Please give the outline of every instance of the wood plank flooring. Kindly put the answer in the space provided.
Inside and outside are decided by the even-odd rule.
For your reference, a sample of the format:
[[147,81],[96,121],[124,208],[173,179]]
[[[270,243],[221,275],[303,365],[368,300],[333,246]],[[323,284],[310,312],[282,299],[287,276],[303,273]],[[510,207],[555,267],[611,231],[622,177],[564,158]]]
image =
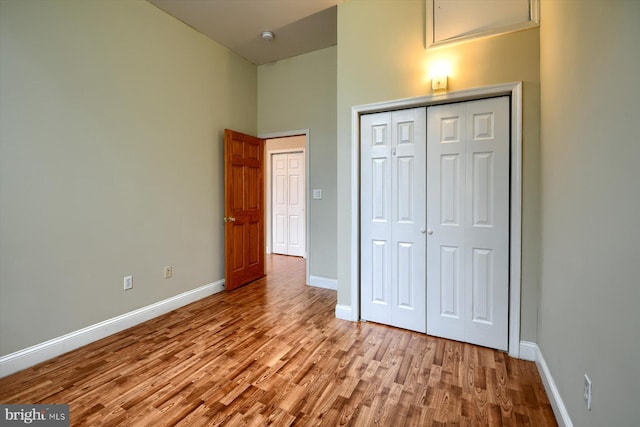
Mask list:
[[371,323],[353,323],[335,318],[336,292],[305,286],[304,259],[271,255],[267,260],[269,276],[230,293],[219,293],[122,332],[0,380],[0,403],[68,403],[72,426],[213,426],[315,425],[330,426],[557,426],[534,363],[512,359],[506,353]]

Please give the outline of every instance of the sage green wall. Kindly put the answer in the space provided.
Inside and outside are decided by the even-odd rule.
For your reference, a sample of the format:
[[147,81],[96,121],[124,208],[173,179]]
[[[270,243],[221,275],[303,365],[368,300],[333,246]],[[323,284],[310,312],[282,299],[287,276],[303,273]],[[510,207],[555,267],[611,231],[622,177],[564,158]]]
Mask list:
[[[223,253],[223,129],[227,127],[256,134],[257,68],[143,0],[86,1],[82,0],[1,0],[0,9],[0,354],[4,355],[224,278]],[[133,275],[134,290],[122,291],[124,275]],[[173,265],[173,279],[163,280],[164,265]]]
[[351,0],[338,6],[338,226],[338,304],[350,306],[350,277],[353,267],[350,260],[351,232],[351,195],[350,184],[352,159],[351,146],[351,106],[376,102],[431,94],[428,72],[430,64],[446,58],[453,66],[448,85],[451,91],[523,80],[524,115],[523,168],[522,303],[521,338],[536,342],[537,307],[539,296],[538,282],[539,220],[539,29],[533,29],[432,50],[425,51],[425,0]]
[[326,278],[336,279],[337,212],[336,201],[337,194],[336,179],[336,46],[257,67],[258,68],[258,133],[262,135],[298,130],[309,129],[309,188],[323,189],[323,200],[310,200],[309,249],[309,274]]
[[[541,109],[542,113],[541,150],[542,201],[541,220],[541,295],[538,343],[574,425],[582,427],[618,426],[631,427],[640,424],[640,309],[640,182],[638,171],[640,160],[640,130],[638,126],[640,91],[640,48],[640,2],[633,0],[592,0],[587,2],[543,0],[541,14]],[[593,383],[593,407],[588,412],[583,399],[583,376],[586,372]]]

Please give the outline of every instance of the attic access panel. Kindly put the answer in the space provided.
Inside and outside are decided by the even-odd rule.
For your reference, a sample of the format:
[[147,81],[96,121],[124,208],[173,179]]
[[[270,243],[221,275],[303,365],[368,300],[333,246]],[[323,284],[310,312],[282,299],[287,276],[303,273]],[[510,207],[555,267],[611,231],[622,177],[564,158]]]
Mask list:
[[426,39],[426,48],[432,48],[447,44],[460,42],[482,37],[507,33],[539,25],[539,0],[426,0],[426,20],[427,24]]

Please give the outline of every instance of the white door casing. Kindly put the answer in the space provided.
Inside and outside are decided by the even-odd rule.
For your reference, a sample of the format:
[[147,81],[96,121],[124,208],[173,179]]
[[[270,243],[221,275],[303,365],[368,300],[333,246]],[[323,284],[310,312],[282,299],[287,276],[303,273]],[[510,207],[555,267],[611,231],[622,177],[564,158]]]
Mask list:
[[429,107],[427,111],[427,266],[427,332],[430,334],[499,349],[507,351],[508,337],[509,274],[509,97],[501,97],[470,102]]
[[426,246],[424,230],[426,215],[424,199],[426,192],[426,113],[424,107],[399,111],[366,115],[361,120],[362,147],[361,154],[361,207],[361,285],[362,289],[361,300],[362,318],[420,332],[426,332],[425,250]]
[[304,212],[305,196],[305,168],[304,155],[301,151],[293,153],[285,153],[273,154],[272,161],[272,252],[278,254],[301,256],[305,256],[305,216]]

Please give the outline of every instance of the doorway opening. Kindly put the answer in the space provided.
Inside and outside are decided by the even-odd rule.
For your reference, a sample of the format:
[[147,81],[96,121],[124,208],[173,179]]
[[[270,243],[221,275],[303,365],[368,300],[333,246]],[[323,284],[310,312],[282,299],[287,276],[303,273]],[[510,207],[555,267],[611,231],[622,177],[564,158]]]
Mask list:
[[266,220],[267,228],[267,253],[295,256],[306,257],[305,234],[306,227],[305,214],[305,201],[306,197],[305,184],[306,179],[305,164],[305,147],[306,139],[304,135],[274,139],[267,139],[266,146],[268,164],[266,181],[267,185],[267,216]]
[[280,254],[304,258],[306,273],[306,282],[309,283],[309,188],[309,130],[295,130],[284,132],[260,135],[265,140],[265,236],[266,252],[268,256]]

